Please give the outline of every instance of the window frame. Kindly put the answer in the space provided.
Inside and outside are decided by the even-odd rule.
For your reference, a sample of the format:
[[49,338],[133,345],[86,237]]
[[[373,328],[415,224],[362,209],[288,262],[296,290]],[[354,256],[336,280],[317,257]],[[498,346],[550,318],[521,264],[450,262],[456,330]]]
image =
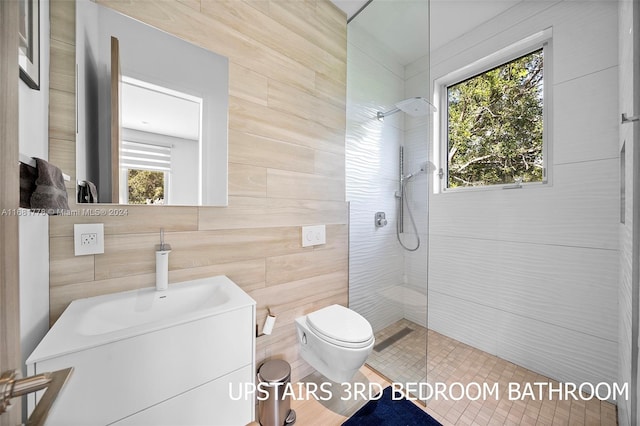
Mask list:
[[[436,79],[434,83],[434,105],[438,106],[437,118],[433,121],[434,159],[438,159],[437,172],[438,179],[434,179],[434,193],[445,193],[510,189],[518,189],[529,187],[551,186],[552,179],[552,119],[553,65],[552,28],[548,28],[494,52],[456,70]],[[544,57],[543,104],[543,181],[534,182],[472,186],[450,188],[448,176],[449,163],[448,158],[448,88],[534,52],[542,48]]]

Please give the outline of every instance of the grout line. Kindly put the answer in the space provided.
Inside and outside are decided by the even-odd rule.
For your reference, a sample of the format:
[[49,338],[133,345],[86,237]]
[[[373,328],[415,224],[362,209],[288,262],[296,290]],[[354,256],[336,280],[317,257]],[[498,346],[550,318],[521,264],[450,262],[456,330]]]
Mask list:
[[492,241],[497,242],[539,246],[558,247],[582,249],[593,250],[609,251],[614,252],[619,252],[619,248],[592,247],[588,246],[580,246],[567,244],[551,243],[546,243],[526,241],[509,240],[505,239],[493,238],[480,237],[464,236],[441,234],[432,232],[430,236],[461,239],[466,239],[484,241]]

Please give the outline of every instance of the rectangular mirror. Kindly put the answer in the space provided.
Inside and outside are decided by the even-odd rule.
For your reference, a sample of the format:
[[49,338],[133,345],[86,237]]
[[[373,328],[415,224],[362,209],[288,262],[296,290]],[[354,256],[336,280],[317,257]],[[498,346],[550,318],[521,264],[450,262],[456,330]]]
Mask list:
[[76,11],[77,114],[76,159],[76,174],[78,182],[78,202],[89,202],[96,198],[100,203],[227,206],[228,58],[197,46],[131,18],[87,0],[78,0]]

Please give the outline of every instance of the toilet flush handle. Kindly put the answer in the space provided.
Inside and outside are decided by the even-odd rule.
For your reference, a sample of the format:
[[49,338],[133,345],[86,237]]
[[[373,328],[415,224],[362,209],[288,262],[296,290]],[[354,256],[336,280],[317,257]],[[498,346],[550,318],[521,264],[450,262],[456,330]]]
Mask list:
[[301,338],[303,344],[307,344],[307,340],[306,333],[303,332],[302,336],[302,340]]

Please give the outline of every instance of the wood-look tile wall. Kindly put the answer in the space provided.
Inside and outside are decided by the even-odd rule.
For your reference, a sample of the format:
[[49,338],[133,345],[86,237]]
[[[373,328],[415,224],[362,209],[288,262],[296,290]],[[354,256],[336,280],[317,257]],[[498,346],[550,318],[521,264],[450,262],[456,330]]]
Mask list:
[[[348,272],[348,208],[344,198],[344,149],[346,81],[346,17],[327,0],[294,1],[276,0],[202,0],[166,1],[132,0],[100,3],[229,58],[230,63],[229,142],[229,207],[149,207],[124,206],[127,216],[91,216],[83,213],[80,205],[71,208],[81,215],[50,218],[50,251],[51,320],[52,324],[73,299],[155,285],[154,245],[158,242],[160,227],[166,230],[166,240],[173,248],[170,259],[170,283],[219,274],[228,275],[258,302],[258,325],[263,323],[268,306],[279,317],[272,335],[258,338],[257,361],[270,357],[286,359],[292,364],[294,380],[312,371],[298,356],[293,320],[298,316],[331,303],[347,304]],[[75,179],[75,108],[74,104],[75,2],[67,0],[51,0],[51,33],[50,160]],[[105,223],[105,254],[74,257],[73,230],[74,223]],[[313,248],[301,248],[301,225],[327,224],[327,244]],[[74,199],[74,188],[69,184],[70,199]]]

